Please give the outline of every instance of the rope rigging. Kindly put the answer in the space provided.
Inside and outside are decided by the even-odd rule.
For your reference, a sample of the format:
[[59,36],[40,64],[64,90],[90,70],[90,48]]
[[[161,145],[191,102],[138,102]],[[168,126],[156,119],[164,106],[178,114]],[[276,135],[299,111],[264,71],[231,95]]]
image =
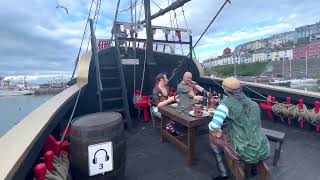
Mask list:
[[[176,28],[179,28],[178,23],[176,12],[177,11],[173,10],[174,12],[174,17],[176,25]],[[184,55],[184,53],[182,44],[180,44],[181,50],[182,55]],[[181,15],[181,14],[182,13],[178,14]]]
[[182,13],[184,18],[185,24],[187,29],[189,29],[186,19],[183,7],[182,5],[181,10],[182,8]]
[[153,0],[150,1],[157,6],[161,11],[163,9]]
[[[173,28],[173,22],[172,24],[173,21],[172,20],[171,11],[169,11],[170,20],[169,24],[170,22],[170,27]],[[173,41],[175,41],[175,36],[171,30],[170,32],[172,36]],[[168,7],[170,4],[169,0],[168,1]],[[174,48],[175,50],[175,46],[174,44]]]
[[195,44],[192,48],[194,49],[200,41],[201,40],[203,36],[207,31],[211,25],[215,20],[225,6],[229,1],[230,4],[230,1],[229,0],[225,0],[224,4],[223,4],[217,13],[207,26],[199,38]]
[[[136,5],[139,0],[136,0],[134,4],[135,5],[131,5],[127,8],[122,10],[119,10],[119,13],[122,13],[128,11],[132,8],[136,6]],[[143,0],[142,1],[143,3]]]
[[143,0],[141,0],[141,3],[139,12],[138,21],[140,22],[141,15],[143,3]]
[[[97,0],[95,12],[93,20],[95,24],[94,29],[95,31],[96,29],[96,28],[100,12],[101,0]],[[89,46],[91,37],[89,35],[89,39],[87,44],[86,51],[87,53]]]
[[86,23],[82,37],[81,43],[79,49],[76,60],[75,59],[75,64],[71,78],[71,81],[74,77],[75,71],[76,70],[79,59],[79,58],[81,51],[83,43],[85,37],[88,24],[88,20],[90,17],[90,13],[91,15],[92,8],[94,1],[95,0],[92,0],[91,3],[88,14]]
[[[136,3],[134,6],[135,12],[135,16],[133,21],[133,15],[132,0],[128,1],[130,2],[130,5],[131,9],[130,7],[131,23],[135,22],[134,23],[134,28],[133,37],[134,41],[133,42],[133,46],[134,60],[136,57],[136,40],[135,42],[136,36],[135,37],[136,29]],[[133,66],[134,66],[133,70],[134,68],[134,83],[133,92],[135,91],[136,85],[136,65],[135,62]],[[138,1],[134,2],[137,3],[137,2]]]

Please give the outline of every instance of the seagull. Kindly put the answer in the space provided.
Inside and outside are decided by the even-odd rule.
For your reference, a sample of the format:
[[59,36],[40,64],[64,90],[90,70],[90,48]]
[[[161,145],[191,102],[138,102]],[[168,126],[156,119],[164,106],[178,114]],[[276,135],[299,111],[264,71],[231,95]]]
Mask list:
[[68,9],[64,6],[59,5],[55,8],[61,8],[65,9],[65,10],[68,15]]

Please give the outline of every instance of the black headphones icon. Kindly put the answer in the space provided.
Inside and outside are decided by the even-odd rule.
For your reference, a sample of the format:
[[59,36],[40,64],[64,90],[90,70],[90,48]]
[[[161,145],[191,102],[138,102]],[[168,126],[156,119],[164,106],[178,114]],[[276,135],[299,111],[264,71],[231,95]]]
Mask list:
[[96,156],[97,152],[102,151],[104,151],[106,155],[105,157],[105,161],[108,161],[109,159],[109,157],[106,150],[104,149],[100,149],[96,151],[94,155],[93,164],[97,164],[97,160]]

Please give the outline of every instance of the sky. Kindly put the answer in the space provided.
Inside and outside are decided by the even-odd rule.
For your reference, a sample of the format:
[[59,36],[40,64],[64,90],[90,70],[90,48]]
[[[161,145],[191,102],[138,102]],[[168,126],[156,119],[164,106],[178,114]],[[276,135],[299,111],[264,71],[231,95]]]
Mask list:
[[[14,0],[6,1],[2,0],[0,4],[1,9],[0,14],[0,74],[31,73],[45,74],[51,72],[72,72],[83,34],[91,0]],[[231,0],[231,4],[227,4],[195,49],[197,58],[202,61],[208,58],[220,55],[225,47],[233,48],[237,45],[245,42],[262,38],[278,33],[292,30],[296,27],[320,21],[320,15],[318,11],[320,7],[320,1],[310,0],[245,0]],[[195,42],[223,3],[223,0],[192,0],[183,6],[186,24],[180,7],[176,10],[177,20],[174,24],[181,28],[192,28],[193,42]],[[112,24],[115,14],[117,0],[102,0],[96,31],[96,35],[98,39],[110,38]],[[152,21],[152,25],[170,26],[170,14],[173,19],[174,11]],[[165,8],[170,0],[152,0],[151,5],[152,14],[160,10],[158,6]],[[130,21],[130,11],[121,11],[118,18],[119,21]],[[140,13],[140,19],[144,19],[144,13],[141,9],[141,0],[131,0],[137,3],[137,19]],[[121,1],[119,10],[126,10],[129,6],[129,1]],[[87,46],[89,32],[88,30],[82,49],[84,52]],[[154,38],[164,39],[164,34],[158,30]],[[55,8],[59,5],[65,6],[68,10],[68,15],[63,8]],[[140,32],[138,37],[145,37],[144,32]],[[182,53],[181,47],[177,46],[177,52]],[[185,55],[188,47],[182,47]],[[183,34],[184,39],[188,37]]]

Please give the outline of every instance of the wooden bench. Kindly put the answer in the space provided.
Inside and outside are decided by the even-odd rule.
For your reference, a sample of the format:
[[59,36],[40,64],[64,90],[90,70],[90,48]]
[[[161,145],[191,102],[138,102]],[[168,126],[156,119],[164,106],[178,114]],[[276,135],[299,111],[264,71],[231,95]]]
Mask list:
[[283,142],[285,137],[285,133],[269,129],[262,128],[262,131],[267,137],[271,142],[275,142],[276,143],[276,147],[274,152],[273,165],[273,166],[277,166],[277,163],[280,157],[281,150]]

